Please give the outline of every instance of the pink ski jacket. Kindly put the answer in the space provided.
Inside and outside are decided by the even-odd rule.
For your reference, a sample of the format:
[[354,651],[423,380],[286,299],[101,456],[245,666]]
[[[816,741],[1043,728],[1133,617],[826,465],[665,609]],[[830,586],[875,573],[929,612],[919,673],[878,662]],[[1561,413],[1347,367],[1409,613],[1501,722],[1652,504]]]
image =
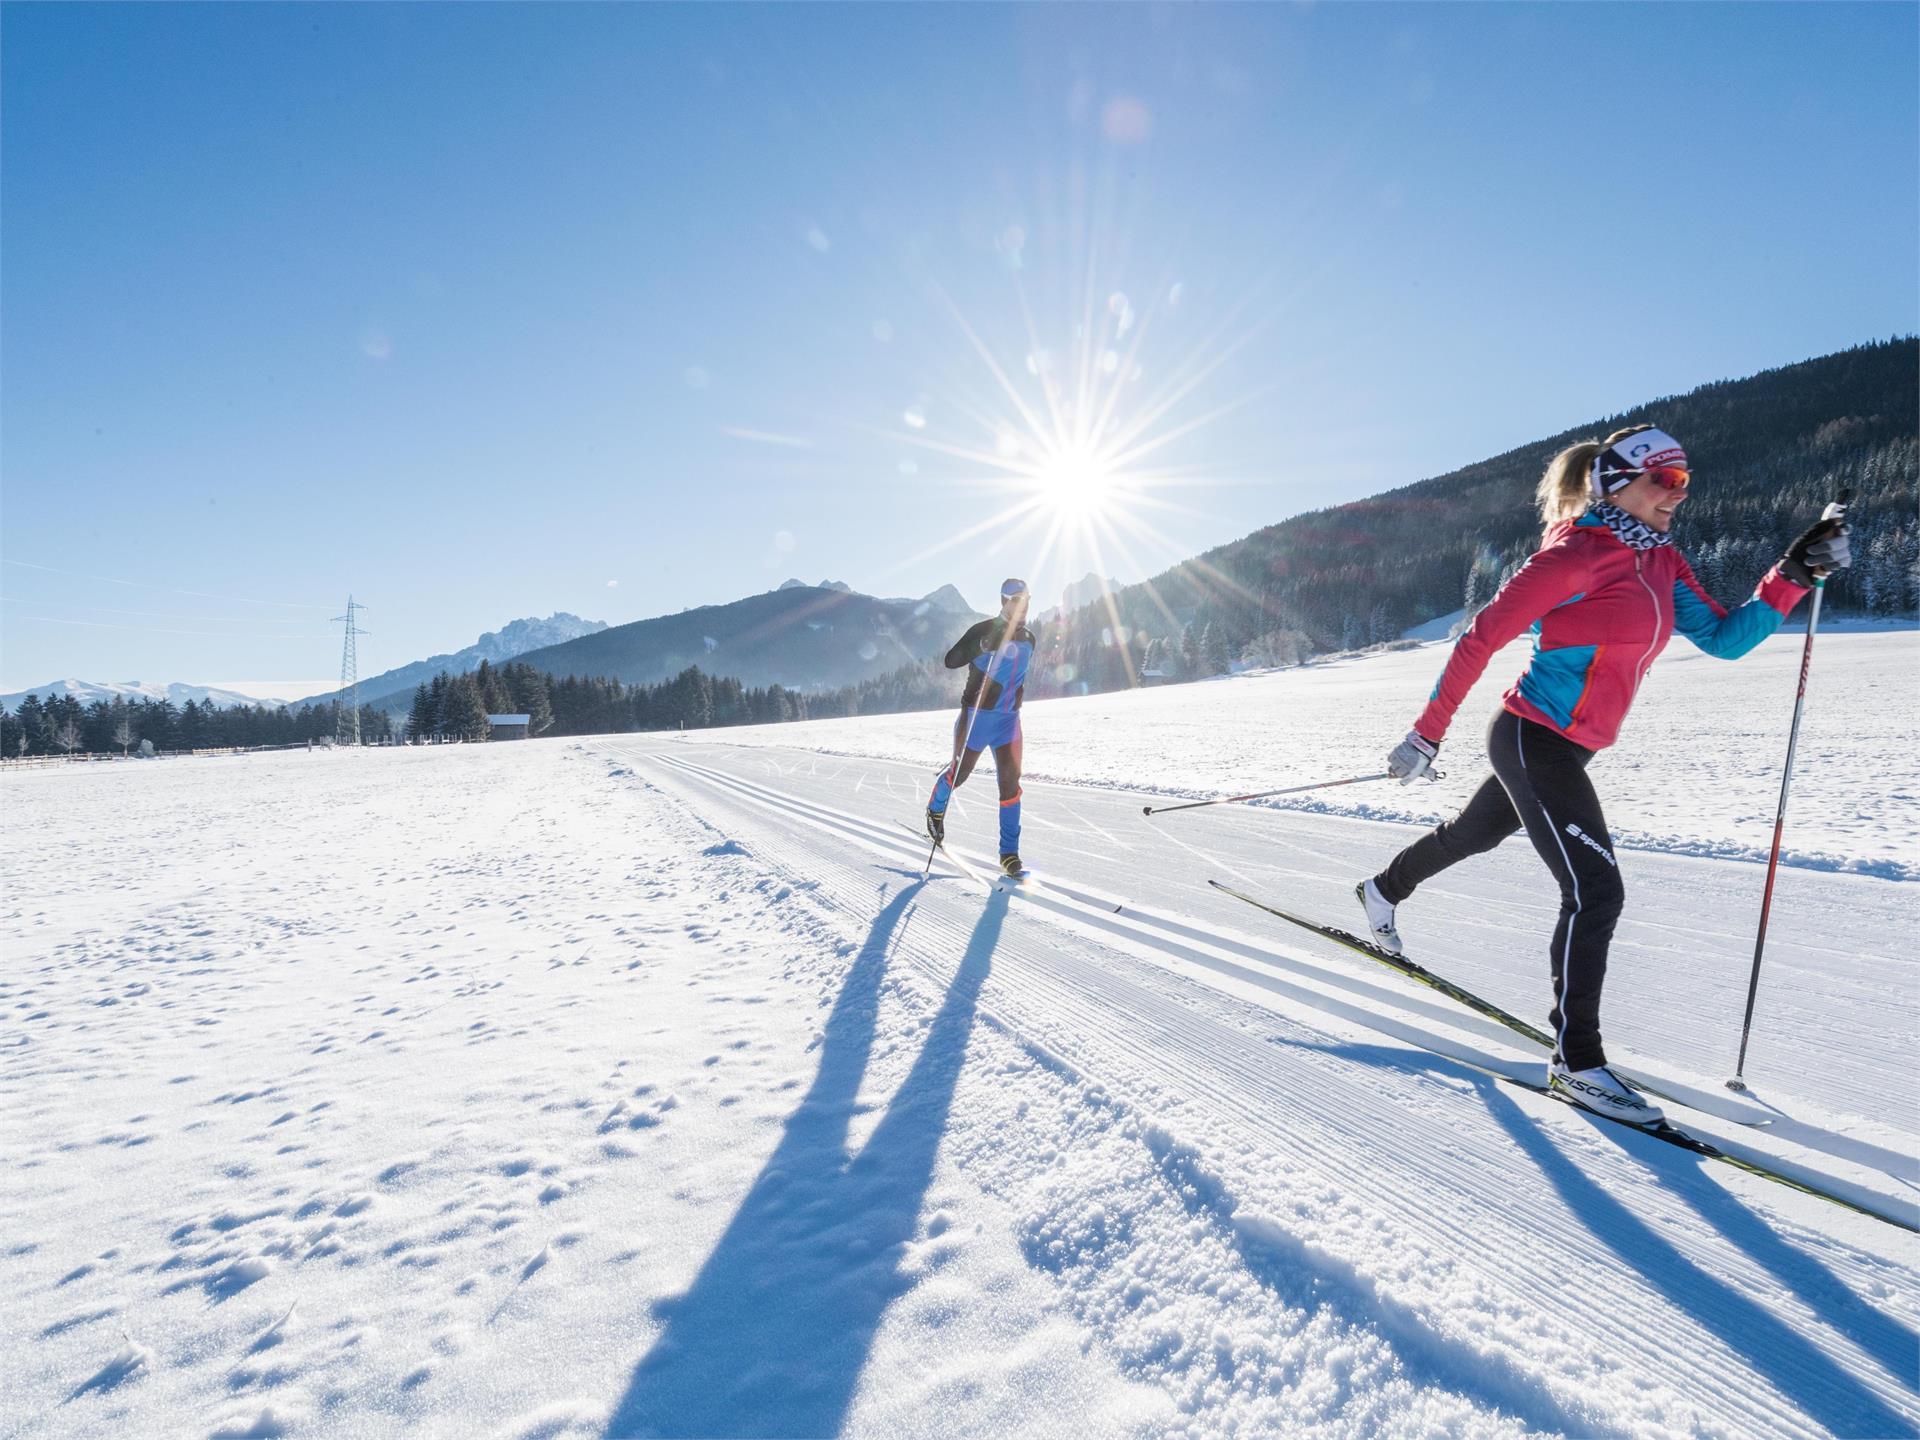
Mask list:
[[1551,728],[1580,746],[1596,750],[1612,745],[1647,672],[1676,629],[1710,656],[1737,659],[1770,636],[1807,591],[1771,568],[1747,602],[1729,612],[1704,591],[1678,549],[1670,545],[1637,551],[1621,541],[1601,520],[1589,515],[1550,527],[1543,546],[1507,581],[1459,639],[1414,730],[1435,743],[1443,739],[1455,713],[1495,652],[1530,626],[1535,641],[1529,666],[1503,697],[1505,710]]

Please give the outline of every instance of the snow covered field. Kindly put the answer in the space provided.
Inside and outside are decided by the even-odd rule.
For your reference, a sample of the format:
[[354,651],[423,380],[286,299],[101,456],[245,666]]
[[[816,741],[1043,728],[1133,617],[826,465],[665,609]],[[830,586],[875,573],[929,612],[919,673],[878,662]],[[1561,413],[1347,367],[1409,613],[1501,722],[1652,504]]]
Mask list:
[[[1026,765],[1035,778],[1144,789],[1170,796],[1201,798],[1273,789],[1341,776],[1375,773],[1422,707],[1451,649],[1445,642],[1411,649],[1181,686],[1036,703],[1025,708]],[[1617,745],[1595,762],[1593,772],[1619,843],[1679,853],[1766,859],[1804,635],[1785,629],[1739,662],[1716,661],[1677,638],[1655,663]],[[1878,628],[1862,633],[1824,633],[1818,637],[1786,839],[1788,863],[1920,880],[1920,630]],[[1524,662],[1530,640],[1524,637],[1497,655],[1457,715],[1439,762],[1448,778],[1433,785],[1352,787],[1272,805],[1432,824],[1457,810],[1486,774],[1484,729]],[[900,714],[725,732],[727,743],[758,743],[916,761],[931,772],[944,763],[947,718]]]
[[[1026,809],[1041,884],[1008,896],[937,862],[909,835],[943,717],[410,751],[284,754],[25,772],[0,779],[0,1338],[0,1434],[10,1436],[1247,1435],[1893,1435],[1920,1431],[1920,1244],[1907,1230],[1596,1121],[1483,1073],[1539,1064],[1511,1034],[1205,888],[1212,874],[1341,918],[1352,878],[1411,834],[1386,807],[1447,804],[1454,791],[1374,793],[1375,814],[1231,807],[1146,822],[1133,782],[1200,794],[1371,766],[1432,679],[1433,650],[1275,676],[1033,707],[1027,730],[1035,771]],[[1601,782],[1619,824],[1670,851],[1623,855],[1630,892],[1605,1017],[1618,1056],[1704,1108],[1674,1110],[1686,1127],[1911,1221],[1920,1187],[1911,1063],[1920,1013],[1914,922],[1913,637],[1822,639],[1791,831],[1806,861],[1782,882],[1745,1107],[1720,1088],[1736,1037],[1760,868],[1737,857],[1763,845],[1797,653],[1786,644],[1739,667],[1665,660]],[[1511,846],[1430,886],[1405,928],[1422,958],[1537,1021],[1551,908],[1530,852]],[[962,789],[952,824],[962,858],[989,845],[991,785]],[[1472,783],[1462,742],[1447,787]]]

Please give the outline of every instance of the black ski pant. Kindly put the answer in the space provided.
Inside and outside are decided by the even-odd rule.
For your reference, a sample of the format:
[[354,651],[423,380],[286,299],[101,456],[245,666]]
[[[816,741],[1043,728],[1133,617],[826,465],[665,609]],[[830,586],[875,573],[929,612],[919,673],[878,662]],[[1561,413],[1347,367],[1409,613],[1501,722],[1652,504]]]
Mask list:
[[1493,771],[1459,814],[1404,849],[1375,880],[1380,892],[1392,904],[1402,903],[1424,881],[1468,857],[1492,850],[1522,826],[1559,884],[1562,902],[1551,946],[1551,971],[1555,1003],[1550,1019],[1557,1043],[1555,1058],[1575,1070],[1606,1064],[1598,1017],[1610,941],[1623,907],[1624,890],[1599,800],[1585,769],[1595,754],[1548,728],[1502,710],[1488,728],[1488,749]]

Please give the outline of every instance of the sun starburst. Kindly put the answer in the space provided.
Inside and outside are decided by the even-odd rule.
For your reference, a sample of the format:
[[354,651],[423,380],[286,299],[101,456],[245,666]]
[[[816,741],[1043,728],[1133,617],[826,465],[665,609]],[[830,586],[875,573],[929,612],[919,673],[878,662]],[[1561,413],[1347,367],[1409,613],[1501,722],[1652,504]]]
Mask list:
[[[976,553],[1006,556],[1008,565],[1050,589],[1090,573],[1104,581],[1117,570],[1140,576],[1183,559],[1183,547],[1159,522],[1201,513],[1172,499],[1171,491],[1230,482],[1211,469],[1166,460],[1222,416],[1255,397],[1219,401],[1210,391],[1220,371],[1252,332],[1233,334],[1241,319],[1237,311],[1198,337],[1187,354],[1152,375],[1147,337],[1182,303],[1178,284],[1166,287],[1141,311],[1122,290],[1082,283],[1083,302],[1051,336],[1037,326],[1017,272],[1013,294],[1025,327],[1026,353],[1001,354],[944,291],[939,296],[979,366],[975,393],[927,397],[882,434],[927,458],[927,480],[952,486],[971,519],[900,562],[898,571],[918,570],[936,556],[974,547]],[[1191,574],[1205,587],[1251,599],[1240,586],[1200,565]],[[1182,623],[1149,582],[1146,593],[1168,632]],[[1112,595],[1102,594],[1114,631],[1124,629]]]

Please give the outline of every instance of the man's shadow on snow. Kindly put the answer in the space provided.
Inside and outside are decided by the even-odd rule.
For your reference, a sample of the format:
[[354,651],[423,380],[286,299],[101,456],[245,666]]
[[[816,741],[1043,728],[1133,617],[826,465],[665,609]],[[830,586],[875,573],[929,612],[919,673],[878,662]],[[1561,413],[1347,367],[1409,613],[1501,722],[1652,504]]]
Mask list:
[[[1915,1426],[1785,1317],[1722,1277],[1713,1273],[1588,1176],[1490,1076],[1438,1056],[1385,1044],[1301,1045],[1343,1059],[1405,1071],[1426,1070],[1475,1085],[1492,1116],[1586,1229],[1669,1304],[1738,1355],[1823,1428],[1838,1436],[1913,1435]],[[1631,1152],[1634,1161],[1658,1174],[1665,1186],[1823,1323],[1852,1343],[1904,1389],[1913,1387],[1920,1364],[1920,1334],[1870,1306],[1813,1256],[1796,1247],[1701,1171],[1710,1161],[1651,1139],[1635,1140],[1623,1126],[1592,1117],[1593,1132]],[[1616,1316],[1606,1323],[1634,1327],[1635,1316]],[[1580,1294],[1568,1293],[1569,1306],[1579,1309]]]
[[666,1327],[638,1366],[608,1426],[610,1436],[827,1436],[839,1432],[885,1309],[913,1283],[899,1271],[900,1256],[914,1236],[1008,902],[1001,891],[991,895],[912,1067],[868,1141],[853,1154],[847,1144],[857,1095],[874,1044],[877,1008],[891,945],[924,881],[915,877],[878,914],[826,1021],[815,1079],[739,1209],[685,1295],[659,1306]]

